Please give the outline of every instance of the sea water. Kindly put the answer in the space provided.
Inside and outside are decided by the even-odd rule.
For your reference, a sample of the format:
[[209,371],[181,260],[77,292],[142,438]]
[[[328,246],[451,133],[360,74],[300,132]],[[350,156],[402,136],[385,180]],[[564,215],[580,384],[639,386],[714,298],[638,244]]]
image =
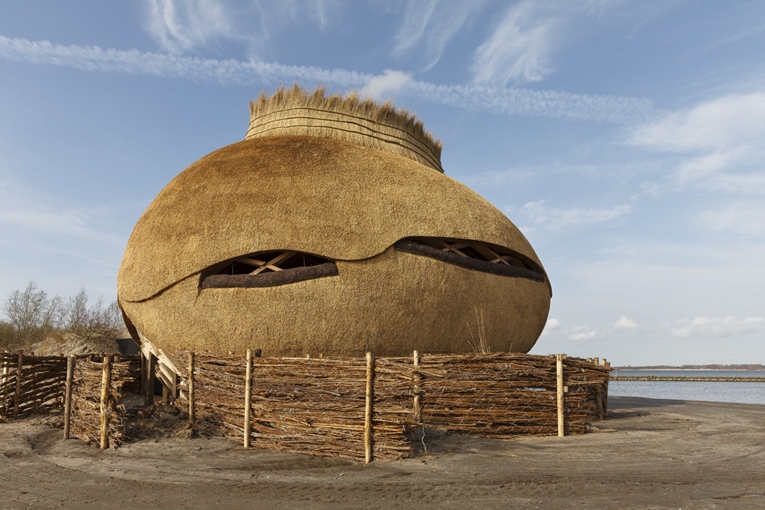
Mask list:
[[[678,381],[609,381],[608,396],[632,396],[661,399],[686,400],[757,404],[765,405],[765,382],[710,382]],[[621,369],[612,371],[611,375],[620,376],[660,376],[683,377],[734,377],[738,378],[755,377],[765,377],[765,371],[755,370],[692,370],[688,369],[676,370]]]

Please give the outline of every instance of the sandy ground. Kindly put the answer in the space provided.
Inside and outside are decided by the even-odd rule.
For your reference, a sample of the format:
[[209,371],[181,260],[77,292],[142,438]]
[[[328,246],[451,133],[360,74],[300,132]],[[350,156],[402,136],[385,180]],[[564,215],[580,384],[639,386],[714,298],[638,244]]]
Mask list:
[[77,440],[62,441],[61,430],[49,427],[56,418],[31,418],[0,424],[0,509],[49,508],[107,509],[112,508],[446,508],[765,508],[765,406],[657,400],[612,396],[610,419],[594,424],[595,433],[564,438],[527,438],[513,441],[485,440],[459,436],[425,437],[430,453],[416,458],[365,465],[348,461],[258,450],[246,451],[223,439],[145,439],[104,453]]

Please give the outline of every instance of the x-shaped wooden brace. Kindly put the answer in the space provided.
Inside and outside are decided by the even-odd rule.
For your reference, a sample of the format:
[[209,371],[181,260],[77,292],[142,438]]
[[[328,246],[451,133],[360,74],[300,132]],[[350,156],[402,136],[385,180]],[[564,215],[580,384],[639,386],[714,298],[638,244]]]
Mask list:
[[298,252],[292,251],[285,251],[270,260],[266,261],[261,260],[250,257],[243,257],[236,260],[240,262],[256,266],[258,268],[248,274],[254,275],[268,270],[275,271],[279,271],[283,270],[277,264],[283,263],[296,254]]

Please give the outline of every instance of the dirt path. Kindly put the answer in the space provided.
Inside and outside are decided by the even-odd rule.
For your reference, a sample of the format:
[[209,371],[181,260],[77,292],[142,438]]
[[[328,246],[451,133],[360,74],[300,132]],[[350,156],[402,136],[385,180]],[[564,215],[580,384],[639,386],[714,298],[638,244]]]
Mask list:
[[765,406],[690,402],[612,397],[610,419],[595,425],[601,432],[565,438],[530,438],[514,441],[484,440],[455,436],[430,439],[428,455],[401,461],[364,465],[346,461],[267,451],[245,451],[223,439],[175,439],[145,440],[104,452],[75,440],[60,441],[61,431],[45,424],[52,420],[36,418],[0,424],[0,509],[51,508],[107,509],[112,508],[333,508],[754,508],[765,508]]

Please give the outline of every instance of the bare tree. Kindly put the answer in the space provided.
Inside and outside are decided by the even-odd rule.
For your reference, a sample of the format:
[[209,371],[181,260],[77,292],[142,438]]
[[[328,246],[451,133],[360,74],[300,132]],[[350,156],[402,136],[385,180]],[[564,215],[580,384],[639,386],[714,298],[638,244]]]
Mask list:
[[6,298],[3,308],[4,313],[15,330],[17,341],[26,344],[39,340],[60,327],[63,316],[63,303],[60,297],[56,296],[49,298],[47,293],[43,289],[38,289],[36,283],[30,281],[23,291],[16,290]]
[[4,321],[0,321],[0,349],[9,349],[13,347],[15,343],[16,339],[16,331],[14,326],[9,323]]
[[103,304],[103,299],[99,298],[92,306],[88,306],[89,297],[83,287],[76,296],[68,300],[65,307],[66,311],[65,328],[83,340],[87,341],[116,339],[123,325],[122,316],[116,301],[107,306]]

